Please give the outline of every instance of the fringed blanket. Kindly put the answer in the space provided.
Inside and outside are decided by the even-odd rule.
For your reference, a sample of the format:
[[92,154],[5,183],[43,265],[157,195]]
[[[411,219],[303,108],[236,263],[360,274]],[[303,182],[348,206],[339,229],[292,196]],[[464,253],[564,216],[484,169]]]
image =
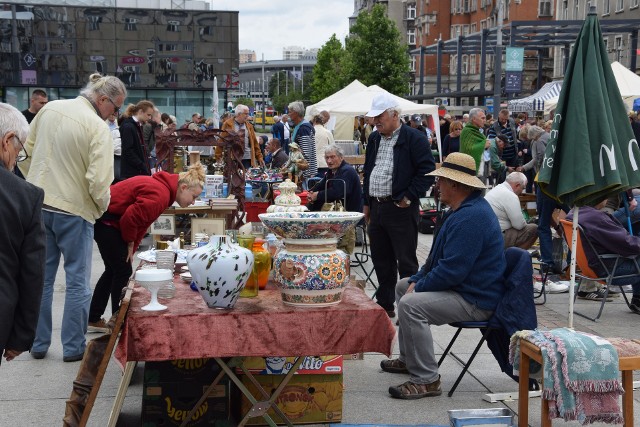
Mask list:
[[544,370],[543,397],[548,400],[550,418],[562,418],[566,421],[577,420],[583,425],[598,422],[604,422],[617,425],[624,421],[618,401],[618,396],[624,392],[619,377],[618,353],[606,339],[592,335],[561,328],[549,331],[518,331],[511,337],[510,360],[515,370],[519,368],[519,342],[522,338],[541,348]]

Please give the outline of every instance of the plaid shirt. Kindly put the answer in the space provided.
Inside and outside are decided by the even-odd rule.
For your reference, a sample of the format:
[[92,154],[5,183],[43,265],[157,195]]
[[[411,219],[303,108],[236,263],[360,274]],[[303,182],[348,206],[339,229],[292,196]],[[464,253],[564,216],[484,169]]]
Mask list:
[[369,195],[373,197],[386,197],[392,195],[393,160],[393,149],[398,139],[401,127],[400,125],[392,134],[389,138],[381,135],[380,145],[377,154],[375,164],[370,176],[369,185]]

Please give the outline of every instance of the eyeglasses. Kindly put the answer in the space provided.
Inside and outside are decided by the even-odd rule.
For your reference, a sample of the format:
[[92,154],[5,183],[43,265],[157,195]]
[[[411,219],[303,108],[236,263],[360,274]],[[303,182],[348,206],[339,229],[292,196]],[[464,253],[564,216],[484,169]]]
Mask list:
[[107,98],[112,105],[113,105],[114,109],[114,115],[119,115],[120,109],[121,107],[116,105],[114,101],[111,98],[107,97]]
[[23,144],[16,134],[14,134],[14,139],[15,137],[18,141],[21,147],[21,149],[16,159],[17,162],[21,162],[24,161],[30,157],[27,153]]

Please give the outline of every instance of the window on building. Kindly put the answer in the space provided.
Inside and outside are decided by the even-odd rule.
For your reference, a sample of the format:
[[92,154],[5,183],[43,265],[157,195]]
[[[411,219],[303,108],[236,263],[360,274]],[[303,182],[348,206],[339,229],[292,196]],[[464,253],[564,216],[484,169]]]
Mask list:
[[471,54],[469,58],[469,74],[473,74],[472,75],[477,73],[477,57],[475,54]]
[[551,0],[540,0],[539,3],[539,11],[538,16],[543,17],[552,16],[552,4]]
[[476,33],[477,31],[477,23],[472,23],[470,28],[471,33]]
[[574,0],[574,19],[576,20],[581,19],[579,15],[579,4],[580,0]]
[[568,0],[563,0],[562,5],[562,9],[561,11],[562,15],[562,20],[568,20]]
[[416,43],[416,34],[415,29],[412,29],[407,31],[407,43],[410,45],[415,45]]
[[622,12],[624,9],[624,0],[616,0],[616,12]]
[[603,37],[604,47],[605,45],[605,50],[609,56],[609,41],[608,37]]
[[465,13],[469,13],[470,11],[470,0],[462,0],[463,2],[463,12]]
[[462,35],[466,37],[467,36],[469,35],[470,24],[464,24],[462,27]]
[[480,29],[482,30],[487,29],[487,21],[485,20],[481,20],[480,23]]
[[450,74],[455,75],[457,74],[457,55],[451,55],[450,60]]
[[451,0],[451,14],[455,14],[456,12],[456,0]]
[[467,75],[469,70],[469,56],[467,55],[462,55],[462,69],[461,71],[462,75]]
[[410,67],[412,72],[416,72],[416,66],[417,60],[416,56],[411,56],[411,58]]
[[504,21],[508,21],[509,19],[509,7],[510,1],[508,0],[503,0],[503,19]]
[[621,55],[623,47],[622,40],[622,36],[616,36],[615,39],[614,43],[615,53],[615,59],[616,61],[620,61],[622,55]]
[[638,8],[640,0],[630,0],[630,9]]
[[477,0],[471,0],[471,12],[473,12],[477,11]]
[[414,4],[408,4],[407,7],[406,12],[407,10],[407,14],[406,16],[408,20],[412,20],[416,18],[416,5]]
[[603,0],[603,15],[609,15],[610,13],[610,0]]

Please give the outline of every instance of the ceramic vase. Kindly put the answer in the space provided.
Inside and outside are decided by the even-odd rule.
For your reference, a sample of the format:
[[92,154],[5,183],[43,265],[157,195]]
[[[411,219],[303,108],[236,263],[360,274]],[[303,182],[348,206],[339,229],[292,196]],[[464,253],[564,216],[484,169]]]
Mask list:
[[295,192],[298,186],[289,179],[286,179],[285,182],[281,183],[278,188],[280,190],[280,194],[275,199],[275,204],[271,205],[267,208],[267,213],[278,212],[303,212],[308,210],[306,206],[301,205],[301,199]]
[[214,235],[210,237],[209,244],[190,251],[187,257],[187,263],[193,279],[201,296],[209,308],[217,308],[230,309],[234,306],[253,269],[254,259],[252,252],[235,244],[231,243],[227,236]]
[[284,239],[285,248],[277,252],[274,262],[275,279],[280,290],[283,302],[288,305],[299,306],[330,306],[341,302],[344,288],[349,282],[349,256],[336,247],[339,238],[346,232],[353,228],[363,216],[363,213],[347,212],[285,212],[261,214],[259,216],[265,226]]

